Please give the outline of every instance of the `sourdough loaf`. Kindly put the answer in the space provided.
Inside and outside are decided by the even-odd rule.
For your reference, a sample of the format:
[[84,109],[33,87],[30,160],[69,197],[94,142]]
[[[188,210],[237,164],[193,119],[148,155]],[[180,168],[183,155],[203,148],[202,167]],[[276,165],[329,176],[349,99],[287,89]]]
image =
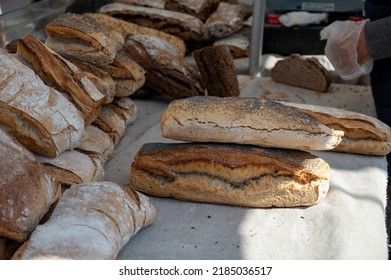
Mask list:
[[329,185],[329,166],[325,161],[304,151],[264,148],[246,145],[207,143],[192,143],[178,144],[148,143],[141,147],[131,166],[130,185],[138,190],[154,196],[165,197],[173,197],[177,199],[189,201],[255,207],[281,207],[306,206],[313,205],[326,196]]
[[331,80],[330,75],[326,68],[315,59],[313,58],[305,58],[297,54],[293,54],[288,57],[284,59],[278,61],[275,65],[271,70],[271,76],[273,80],[279,83],[290,85],[292,86],[304,88],[320,92],[326,92],[331,84]]
[[160,122],[163,137],[178,140],[201,142],[231,142],[241,144],[250,144],[259,146],[306,150],[329,150],[338,145],[343,135],[342,131],[332,129],[316,121],[307,115],[287,106],[277,102],[259,100],[255,98],[235,97],[227,97],[199,96],[190,98],[172,101],[161,117]]
[[0,49],[0,65],[2,65],[0,73],[0,124],[7,126],[13,135],[21,142],[31,150],[39,154],[49,157],[54,157],[58,155],[62,152],[77,147],[80,142],[84,129],[85,124],[82,116],[75,106],[64,97],[60,92],[45,85],[41,79],[29,68],[11,56],[4,50]]
[[99,12],[118,18],[144,26],[156,29],[176,36],[185,40],[199,40],[202,36],[202,30],[203,22],[197,18],[191,15],[183,13],[161,9],[122,4],[118,3],[105,4],[100,8]]
[[65,13],[56,18],[47,24],[45,28],[48,37],[45,43],[47,45],[58,53],[67,58],[74,58],[86,61],[96,65],[104,65],[112,62],[118,50],[122,47],[124,38],[119,33],[114,30],[110,30],[90,17],[79,14]]
[[147,197],[129,188],[123,188],[112,182],[97,182],[95,183],[75,185],[65,191],[59,201],[50,218],[45,224],[38,226],[27,243],[15,253],[13,259],[63,259],[86,260],[114,260],[121,249],[139,230],[153,223],[156,218],[156,210]]
[[105,97],[79,68],[52,50],[47,47],[40,41],[31,35],[27,35],[19,40],[18,45],[18,50],[17,55],[31,66],[38,75],[47,85],[55,88],[66,95],[67,99],[71,101],[83,114],[86,126],[95,120],[99,112],[101,106],[105,101]]
[[20,242],[25,241],[36,227],[41,219],[48,210],[51,205],[60,195],[60,185],[46,171],[44,167],[39,163],[31,152],[6,132],[0,129],[0,173],[4,176],[0,182],[0,236]]
[[336,130],[340,130],[344,132],[343,140],[332,150],[340,152],[354,153],[370,155],[387,155],[391,150],[391,131],[389,126],[377,119],[363,114],[346,110],[323,106],[285,102],[280,102],[285,105],[292,107],[310,116],[320,123],[328,126]]
[[124,120],[126,126],[130,125],[132,123],[136,120],[138,111],[136,104],[133,102],[131,98],[127,97],[122,97],[118,98],[115,98],[113,102],[107,106],[112,110]]

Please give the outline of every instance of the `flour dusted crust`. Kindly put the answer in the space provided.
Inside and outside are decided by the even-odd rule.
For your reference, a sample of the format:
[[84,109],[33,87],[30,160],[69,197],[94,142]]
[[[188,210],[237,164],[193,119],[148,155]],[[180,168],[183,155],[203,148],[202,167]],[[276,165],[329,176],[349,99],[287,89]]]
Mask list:
[[124,38],[119,33],[114,30],[109,30],[90,17],[79,14],[65,13],[56,18],[45,26],[45,30],[48,36],[45,44],[60,54],[67,58],[74,58],[83,60],[91,63],[95,65],[104,65],[112,62],[118,50],[122,47]]
[[251,31],[251,27],[247,26],[245,26],[238,31],[226,37],[217,40],[212,44],[215,46],[223,45],[227,45],[230,49],[233,58],[237,58],[248,57],[250,56],[250,49]]
[[320,92],[326,92],[331,84],[331,78],[329,73],[316,59],[312,58],[305,58],[297,54],[293,54],[288,57],[277,62],[271,71],[271,78],[276,82],[289,85],[308,89]]
[[287,102],[280,102],[283,104],[294,108],[310,116],[320,123],[321,123],[337,130],[342,130],[344,133],[341,143],[332,150],[340,152],[354,153],[372,155],[387,155],[391,150],[391,131],[389,126],[377,119],[360,113],[324,106],[320,106]]
[[97,21],[102,25],[115,30],[120,33],[125,38],[129,36],[138,35],[149,35],[156,36],[169,43],[171,47],[179,57],[184,57],[186,52],[186,47],[185,43],[182,39],[178,37],[161,31],[156,29],[147,27],[130,22],[123,20],[107,15],[100,13],[86,13],[85,15],[91,17]]
[[143,228],[153,223],[156,218],[156,210],[147,197],[129,188],[123,188],[114,183],[104,181],[93,183],[75,185],[65,191],[59,201],[50,218],[45,224],[38,226],[27,243],[15,253],[13,259],[63,259],[86,260],[113,260],[124,245],[137,233]]
[[107,106],[112,110],[124,120],[126,127],[135,121],[137,117],[138,109],[136,105],[132,100],[131,98],[127,97],[118,97],[120,98],[115,98],[113,102]]
[[46,171],[44,167],[37,161],[32,153],[14,138],[0,128],[0,171],[3,177],[0,181],[0,236],[20,242],[25,241],[38,224],[41,219],[55,200],[57,200],[60,194],[60,186]]
[[31,35],[27,35],[19,40],[18,45],[18,56],[29,64],[45,83],[50,86],[55,88],[66,95],[69,100],[80,110],[84,117],[86,125],[90,124],[96,117],[99,112],[101,105],[105,102],[105,97],[79,68],[52,50],[47,47],[40,41]]
[[198,18],[203,21],[205,21],[217,7],[219,0],[200,0],[196,1],[190,0],[166,0],[165,3],[164,8],[168,10],[176,11],[192,15]]
[[89,156],[90,158],[99,160],[104,165],[110,157],[114,149],[114,144],[109,135],[97,127],[93,125],[87,126],[84,134],[83,135],[83,139],[79,146],[74,150],[76,150]]
[[75,148],[80,142],[84,129],[85,124],[82,115],[73,104],[66,99],[61,93],[45,85],[41,79],[29,68],[11,56],[4,50],[0,49],[0,63],[2,66],[0,73],[0,123],[8,127],[11,132],[21,142],[31,150],[39,154],[49,157],[54,157],[58,155],[63,151]]
[[172,101],[161,117],[160,122],[163,137],[178,140],[202,142],[228,142],[242,144],[250,144],[259,146],[309,150],[330,150],[338,145],[343,135],[342,131],[332,129],[316,121],[307,115],[280,103],[272,101],[263,101],[255,98],[198,96],[185,99]]
[[114,146],[118,144],[122,137],[124,136],[126,128],[126,121],[118,114],[111,108],[113,107],[109,104],[103,106],[101,111],[98,116],[97,120],[93,124],[109,135],[114,144]]
[[321,159],[306,152],[293,150],[275,149],[269,149],[245,145],[208,143],[165,144],[161,143],[148,143],[141,147],[132,164],[131,169],[130,184],[138,190],[154,196],[165,197],[172,197],[182,200],[198,202],[255,207],[288,207],[313,205],[326,196],[329,185],[329,165]]
[[105,5],[100,8],[99,12],[118,18],[148,27],[156,29],[176,36],[185,40],[199,40],[202,36],[202,30],[203,22],[197,18],[191,15],[183,13],[162,9],[129,5],[117,3],[114,3]]

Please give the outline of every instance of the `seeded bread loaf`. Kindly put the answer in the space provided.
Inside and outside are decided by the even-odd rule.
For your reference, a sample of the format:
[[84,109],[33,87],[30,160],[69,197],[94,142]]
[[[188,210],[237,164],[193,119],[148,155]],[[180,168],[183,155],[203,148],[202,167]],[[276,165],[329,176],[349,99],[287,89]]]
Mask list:
[[148,143],[141,147],[131,166],[130,185],[140,191],[152,195],[162,197],[173,197],[177,199],[188,201],[253,207],[282,207],[305,206],[313,205],[326,196],[329,185],[329,165],[321,159],[306,152],[291,150],[264,148],[246,145],[206,143],[165,144],[160,143]]

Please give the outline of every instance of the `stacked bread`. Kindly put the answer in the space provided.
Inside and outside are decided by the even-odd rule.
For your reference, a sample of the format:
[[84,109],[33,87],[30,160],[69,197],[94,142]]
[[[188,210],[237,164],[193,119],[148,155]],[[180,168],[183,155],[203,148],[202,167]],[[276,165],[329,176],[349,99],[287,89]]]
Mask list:
[[171,144],[155,143],[145,144],[139,151],[132,163],[130,181],[131,185],[138,190],[155,196],[168,197],[191,201],[254,207],[288,207],[313,205],[326,196],[329,185],[329,166],[325,161],[303,150],[330,150],[337,146],[344,132],[323,125],[307,115],[280,103],[271,101],[261,101],[255,98],[199,96],[172,101],[161,117],[160,123],[163,137],[188,142]]

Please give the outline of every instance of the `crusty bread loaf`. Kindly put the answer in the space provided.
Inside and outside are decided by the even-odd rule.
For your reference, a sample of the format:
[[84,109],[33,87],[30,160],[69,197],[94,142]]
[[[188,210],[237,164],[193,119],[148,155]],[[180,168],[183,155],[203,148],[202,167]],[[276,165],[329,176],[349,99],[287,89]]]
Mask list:
[[48,259],[101,260],[114,260],[122,247],[141,229],[153,223],[156,218],[156,210],[147,197],[129,188],[122,188],[117,184],[109,182],[98,182],[87,184],[75,185],[65,191],[59,201],[50,218],[45,224],[38,226],[27,243],[15,253],[13,259]]
[[46,171],[44,167],[37,161],[32,153],[6,132],[0,129],[0,172],[3,177],[0,181],[0,236],[8,238],[20,242],[25,241],[38,224],[41,219],[48,210],[50,206],[60,195],[60,186]]
[[165,4],[166,0],[156,0],[152,1],[148,0],[114,0],[113,2],[117,3],[121,3],[131,5],[135,5],[148,7],[152,7],[157,8],[164,9]]
[[107,106],[112,110],[124,120],[126,126],[130,125],[132,123],[136,120],[138,111],[136,104],[133,102],[131,98],[127,97],[122,97],[118,98],[115,98],[113,102]]
[[124,51],[118,51],[112,63],[107,65],[101,66],[103,70],[107,71],[111,76],[115,83],[115,97],[122,97],[129,96],[132,94],[144,85],[145,81],[145,70]]
[[200,0],[196,1],[192,0],[166,0],[164,7],[165,9],[184,13],[189,14],[198,18],[203,21],[205,21],[217,7],[219,0]]
[[343,131],[344,135],[341,142],[332,150],[340,152],[354,153],[372,155],[387,155],[391,150],[391,131],[389,126],[377,119],[360,113],[330,107],[286,102],[280,102],[285,105],[290,106],[312,117],[317,121],[334,129]]
[[118,18],[144,26],[156,29],[176,36],[185,40],[199,40],[202,36],[202,30],[203,22],[197,18],[191,15],[183,13],[161,9],[122,4],[118,3],[105,4],[100,8],[99,12]]
[[114,30],[108,30],[105,26],[101,25],[96,21],[90,17],[79,14],[65,13],[56,18],[45,26],[45,30],[48,36],[47,40],[45,42],[50,48],[67,58],[74,58],[86,61],[96,65],[104,65],[112,62],[118,50],[122,47],[124,38],[119,33]]
[[250,14],[251,10],[248,5],[242,4],[232,4],[223,2],[219,2],[217,9],[212,13],[206,21],[202,28],[203,39],[217,39],[225,37],[238,31],[244,26],[244,21]]
[[305,58],[297,54],[293,54],[288,57],[278,61],[275,65],[271,70],[271,76],[273,80],[279,83],[290,85],[292,86],[304,88],[320,92],[326,92],[330,85],[331,81],[330,75],[326,68],[315,59],[313,58]]
[[1,67],[0,76],[0,123],[8,127],[13,135],[21,142],[31,150],[39,154],[49,157],[54,157],[66,150],[72,149],[78,146],[85,127],[83,117],[73,104],[66,99],[61,93],[45,85],[41,79],[29,68],[11,56],[4,50],[0,49],[0,63]]
[[204,89],[202,85],[199,72],[185,63],[183,59],[175,57],[173,54],[159,47],[161,44],[158,37],[145,35],[128,36],[122,50],[126,52],[146,70],[146,80],[145,84],[159,93],[170,97],[174,99],[200,95],[204,95]]
[[93,158],[88,156],[88,155],[75,150],[70,151],[65,151],[55,158],[49,158],[36,155],[37,159],[44,165],[48,173],[64,186],[68,187],[75,184],[87,183],[92,182],[101,181],[104,177],[104,171],[103,164],[99,158]]
[[232,55],[235,59],[239,58],[248,57],[250,56],[250,49],[251,31],[251,27],[247,26],[245,26],[238,31],[226,37],[217,40],[212,44],[215,46],[223,45],[227,45],[230,49]]
[[338,145],[343,135],[342,131],[332,129],[316,121],[307,115],[280,103],[272,101],[263,101],[255,98],[198,96],[190,98],[172,101],[161,117],[160,123],[163,137],[179,140],[201,142],[231,142],[241,144],[249,144],[267,147],[309,150],[329,150]]
[[107,27],[115,30],[121,33],[124,38],[135,35],[149,35],[156,36],[167,42],[176,52],[179,57],[184,57],[186,52],[186,47],[185,43],[182,39],[178,37],[161,31],[153,28],[150,28],[130,22],[116,18],[111,16],[99,13],[88,13],[84,15],[86,15],[93,18],[101,24]]
[[40,41],[31,35],[27,35],[19,40],[17,55],[29,64],[44,82],[48,85],[55,88],[66,95],[67,99],[71,101],[83,114],[86,126],[95,120],[99,112],[101,106],[105,101],[105,97],[79,68],[52,50],[47,47]]
[[148,143],[141,147],[131,166],[130,185],[138,190],[154,196],[167,197],[190,201],[256,207],[288,207],[313,205],[326,196],[329,185],[329,165],[323,160],[304,151],[264,148],[246,145],[207,143],[164,144],[160,143]]

